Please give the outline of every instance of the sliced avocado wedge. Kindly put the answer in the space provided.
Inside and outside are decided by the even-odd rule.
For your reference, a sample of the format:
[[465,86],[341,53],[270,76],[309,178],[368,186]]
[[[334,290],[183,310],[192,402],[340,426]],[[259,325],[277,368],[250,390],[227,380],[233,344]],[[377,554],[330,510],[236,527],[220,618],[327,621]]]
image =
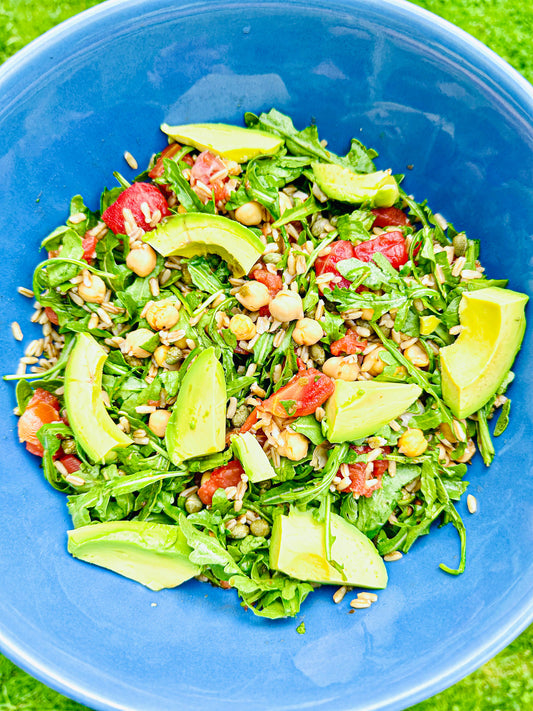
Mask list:
[[332,559],[342,567],[345,577],[327,561],[325,524],[318,522],[311,511],[300,512],[293,509],[288,516],[282,515],[274,519],[270,547],[270,567],[298,579],[327,584],[343,584],[374,588],[386,588],[388,576],[384,563],[373,544],[363,533],[336,514],[331,514]]
[[165,123],[161,125],[161,130],[179,143],[194,147],[200,151],[208,150],[222,157],[242,163],[260,155],[271,155],[277,152],[283,144],[283,139],[263,131],[219,123],[194,124],[171,126]]
[[457,418],[461,419],[469,416],[485,404],[496,392],[512,365],[523,339],[526,322],[524,311],[529,296],[521,293],[497,287],[496,286],[464,293],[459,308],[459,316],[462,329],[456,341],[451,345],[440,349],[443,398]]
[[186,213],[172,216],[159,224],[156,229],[146,234],[143,239],[163,256],[177,256],[191,257],[196,255],[217,254],[227,262],[235,277],[241,277],[247,274],[263,253],[265,247],[259,238],[249,229],[234,220],[218,215],[208,215],[204,213]]
[[241,463],[247,476],[252,483],[258,483],[275,477],[276,473],[269,461],[267,456],[257,440],[249,431],[242,434],[232,435],[231,441],[235,455]]
[[414,384],[393,383],[374,381],[351,381],[335,380],[335,390],[325,404],[326,417],[322,422],[324,434],[330,442],[337,443],[355,440],[375,434],[379,429],[404,412],[422,393],[421,388]]
[[399,197],[399,189],[396,181],[389,171],[381,171],[365,174],[357,174],[344,167],[335,164],[319,163],[312,163],[312,168],[315,180],[322,191],[329,197],[344,202],[355,204],[367,202],[374,207],[392,207]]
[[189,561],[188,555],[192,551],[178,526],[136,521],[117,521],[88,525],[68,532],[68,551],[75,557],[108,569],[134,580],[155,591],[175,587],[200,573],[200,568]]
[[184,376],[166,431],[165,443],[172,462],[177,465],[190,458],[204,456],[225,450],[226,402],[226,388],[224,371],[215,354],[215,349],[212,347],[207,349],[198,356]]
[[102,399],[102,373],[107,354],[91,335],[86,333],[79,333],[65,370],[65,400],[69,424],[75,435],[76,439],[92,462],[97,463],[111,461],[115,456],[114,450],[132,445],[132,440],[115,424],[107,412]]

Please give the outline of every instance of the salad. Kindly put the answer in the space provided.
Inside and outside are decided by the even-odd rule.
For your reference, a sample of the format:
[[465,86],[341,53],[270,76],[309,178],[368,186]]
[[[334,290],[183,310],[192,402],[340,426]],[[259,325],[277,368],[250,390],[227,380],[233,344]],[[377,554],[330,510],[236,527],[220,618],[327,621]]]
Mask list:
[[[118,185],[102,192],[99,208],[92,210],[79,195],[72,198],[68,220],[42,241],[48,257],[35,268],[32,288],[19,291],[36,300],[33,321],[43,325],[43,337],[28,344],[16,375],[18,434],[28,451],[41,458],[45,478],[65,495],[74,527],[68,533],[68,550],[76,557],[111,569],[158,591],[194,578],[238,593],[245,608],[268,618],[294,616],[309,593],[322,584],[336,585],[335,602],[353,587],[379,589],[387,585],[386,561],[398,560],[436,522],[454,525],[460,537],[458,565],[439,564],[449,574],[464,572],[466,551],[465,528],[456,505],[467,489],[467,466],[477,451],[488,466],[495,454],[488,422],[498,410],[495,437],[507,427],[511,402],[505,393],[514,376],[511,369],[524,334],[526,296],[506,288],[507,280],[488,278],[479,260],[479,244],[401,189],[403,176],[375,168],[376,153],[353,138],[346,156],[331,153],[313,125],[298,131],[290,118],[274,110],[260,115],[245,113],[246,128],[222,124],[162,125],[170,142],[131,183],[115,172]],[[352,605],[367,608],[378,596],[362,591]],[[475,512],[476,498],[468,495],[468,511]],[[124,154],[131,167],[138,168],[133,156]]]

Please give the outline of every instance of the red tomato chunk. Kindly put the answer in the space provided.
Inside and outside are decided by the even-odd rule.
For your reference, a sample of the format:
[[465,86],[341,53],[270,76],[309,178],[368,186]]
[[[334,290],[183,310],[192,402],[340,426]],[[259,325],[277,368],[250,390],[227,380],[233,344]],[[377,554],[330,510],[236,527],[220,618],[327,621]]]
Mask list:
[[381,234],[370,240],[361,243],[354,248],[354,256],[361,261],[368,262],[372,260],[373,255],[379,252],[390,262],[393,267],[397,269],[407,262],[408,258],[408,254],[403,233],[399,231],[392,231]]
[[146,232],[153,230],[156,225],[148,222],[141,206],[146,205],[151,216],[160,212],[160,219],[170,215],[167,201],[157,187],[148,183],[134,183],[118,196],[116,201],[103,212],[102,219],[115,234],[126,234],[124,210],[130,210],[136,225]]
[[371,212],[375,215],[375,219],[373,225],[375,227],[400,226],[408,226],[411,224],[409,219],[401,209],[393,207],[386,208],[380,208],[372,209]]
[[68,454],[64,456],[59,459],[60,463],[65,467],[68,473],[74,473],[80,470],[81,466],[81,462],[76,456]]
[[59,411],[60,407],[57,398],[49,392],[42,389],[38,388],[30,400],[26,409],[19,419],[18,424],[18,434],[20,442],[25,442],[27,450],[33,454],[42,457],[44,453],[43,448],[36,434],[44,424],[60,421]]
[[276,416],[282,418],[303,416],[311,414],[328,399],[334,390],[334,383],[330,378],[314,368],[310,368],[306,370],[301,370],[283,387],[263,402],[262,408]]
[[[266,270],[257,269],[251,274],[251,278],[258,281],[266,286],[273,297],[282,289],[283,285],[282,278],[278,274],[274,274]],[[270,314],[268,310],[267,315]]]
[[[317,258],[315,262],[315,271],[317,276],[326,273],[330,273],[340,278],[340,274],[336,268],[336,264],[340,261],[346,260],[354,257],[354,248],[352,242],[341,240],[332,243],[330,253],[326,256]],[[341,288],[348,288],[351,282],[343,277],[336,285]],[[334,288],[334,284],[330,284],[330,288]]]
[[197,494],[204,505],[210,505],[214,494],[218,488],[225,489],[232,486],[237,486],[244,471],[239,461],[233,460],[226,465],[213,470],[210,477],[198,490]]
[[349,331],[345,336],[338,340],[331,343],[330,349],[333,356],[338,356],[343,353],[350,355],[362,353],[362,351],[367,347],[367,341],[365,340],[360,341],[357,336],[353,331]]
[[[362,462],[348,465],[349,469],[349,476],[351,480],[351,484],[344,491],[349,491],[368,498],[378,489],[382,486],[382,479],[383,475],[388,468],[389,463],[386,459],[372,462],[372,470],[370,474],[366,474],[367,463]],[[367,445],[352,448],[359,454],[371,452],[371,448]],[[382,447],[383,451],[388,454],[390,447]],[[341,476],[339,469],[338,476]]]

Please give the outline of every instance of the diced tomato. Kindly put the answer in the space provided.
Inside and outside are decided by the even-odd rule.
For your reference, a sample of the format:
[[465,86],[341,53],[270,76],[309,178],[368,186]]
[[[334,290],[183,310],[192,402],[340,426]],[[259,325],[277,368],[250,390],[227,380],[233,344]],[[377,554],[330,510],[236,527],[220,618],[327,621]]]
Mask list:
[[89,263],[91,263],[95,255],[96,246],[97,242],[97,237],[91,234],[87,233],[83,238],[82,243],[83,253],[82,258]]
[[297,367],[298,371],[304,370],[306,369],[306,365],[302,359],[298,356],[296,360],[297,360]]
[[262,408],[276,416],[282,418],[302,416],[311,414],[328,399],[334,390],[334,383],[330,378],[314,368],[310,368],[306,370],[301,370],[283,387],[263,402]]
[[55,325],[59,325],[58,317],[55,311],[50,307],[46,307],[45,310],[46,315],[51,323]]
[[69,454],[62,456],[59,460],[63,466],[67,469],[68,473],[73,473],[80,470],[81,466],[81,461],[74,455]]
[[233,486],[237,486],[240,481],[244,471],[240,462],[233,460],[226,465],[213,470],[209,479],[198,489],[197,494],[204,505],[208,505],[212,503],[213,496],[216,490],[220,488],[224,489]]
[[259,412],[257,407],[255,407],[239,430],[239,433],[244,433],[250,430],[255,423],[256,423],[258,418]]
[[366,262],[371,261],[373,255],[379,252],[390,262],[393,267],[397,269],[408,261],[408,254],[403,233],[399,231],[392,231],[381,234],[370,240],[361,243],[354,248],[354,256],[361,261]]
[[258,281],[266,286],[273,297],[282,289],[283,285],[282,279],[280,275],[272,273],[266,270],[256,269],[251,273],[251,278]]
[[259,315],[265,317],[270,317],[270,311],[268,303],[267,305],[263,306],[259,309]]
[[393,207],[387,207],[383,208],[375,208],[370,211],[375,215],[375,219],[373,225],[375,227],[400,226],[408,226],[411,224],[409,219],[401,209]]
[[[367,476],[366,471],[367,465],[363,462],[348,465],[351,484],[343,491],[349,491],[362,496],[369,498],[375,490],[381,488],[383,475],[388,468],[388,460],[379,460],[372,463],[373,465],[371,473]],[[366,446],[352,447],[359,454],[366,453],[372,451],[370,447]],[[382,449],[387,454],[390,450],[389,446]],[[369,480],[374,480],[372,484],[366,485]]]
[[[223,177],[215,178],[222,171],[226,171],[226,167],[222,160],[207,150],[199,154],[191,169],[191,186],[194,188],[197,181],[201,183],[214,191],[215,203],[223,202],[228,199],[230,192],[227,183],[227,174]],[[211,199],[202,191],[196,191],[201,200],[206,203]]]
[[343,353],[350,355],[360,353],[367,347],[367,341],[365,340],[360,341],[357,336],[353,331],[349,331],[346,335],[340,339],[331,343],[330,349],[333,356],[337,356]]
[[162,176],[164,172],[164,168],[163,163],[164,159],[169,159],[178,153],[181,149],[181,145],[177,143],[171,143],[163,149],[161,153],[154,166],[148,174],[150,178],[154,179]]
[[115,234],[125,234],[125,228],[124,209],[129,209],[133,216],[135,223],[146,232],[153,230],[155,226],[148,223],[141,208],[142,203],[146,203],[151,216],[158,210],[162,218],[170,214],[167,201],[157,187],[148,183],[134,183],[118,196],[116,201],[103,212],[102,219]]
[[[317,276],[326,273],[330,273],[336,276],[341,276],[336,268],[336,264],[340,261],[351,259],[354,255],[354,248],[352,243],[348,241],[340,240],[331,244],[331,252],[326,256],[317,258],[315,262],[315,271]],[[341,288],[348,288],[352,282],[342,277],[340,282],[335,285]]]
[[32,407],[40,403],[44,403],[51,406],[59,413],[60,407],[59,401],[56,396],[44,389],[38,388],[34,392],[32,397],[28,403],[27,407]]
[[60,419],[58,411],[55,407],[43,400],[38,400],[30,406],[29,405],[19,419],[18,424],[18,434],[20,442],[25,442],[27,450],[31,453],[36,455],[42,457],[44,453],[43,447],[37,437],[37,433],[43,425],[59,421]]

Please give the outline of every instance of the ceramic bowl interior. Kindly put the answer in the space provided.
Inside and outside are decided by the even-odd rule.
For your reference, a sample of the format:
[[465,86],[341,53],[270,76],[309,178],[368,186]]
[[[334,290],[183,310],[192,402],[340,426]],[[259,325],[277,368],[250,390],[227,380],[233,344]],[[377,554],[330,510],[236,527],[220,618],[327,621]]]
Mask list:
[[[0,214],[3,272],[1,340],[5,371],[13,372],[23,348],[10,337],[9,321],[18,320],[27,342],[38,334],[28,323],[32,303],[16,293],[17,285],[29,285],[41,238],[65,220],[70,197],[80,192],[94,208],[103,185],[113,186],[113,169],[133,177],[122,156],[129,150],[142,166],[166,143],[158,124],[215,121],[241,123],[244,110],[258,112],[275,107],[292,116],[298,128],[314,120],[334,151],[345,151],[352,135],[379,151],[378,165],[406,175],[405,188],[482,243],[482,260],[490,275],[509,278],[511,288],[531,292],[532,260],[533,90],[519,75],[480,44],[452,26],[401,0],[306,0],[247,2],[236,0],[119,0],[97,7],[43,36],[0,69]],[[498,651],[532,621],[533,555],[532,400],[531,336],[527,336],[517,362],[510,428],[496,441],[497,459],[488,471],[477,458],[467,474],[480,509],[474,517],[459,505],[467,527],[468,557],[466,573],[457,579],[440,571],[438,563],[456,564],[460,547],[452,527],[433,531],[398,562],[389,565],[390,584],[373,607],[348,615],[348,604],[333,605],[329,587],[310,596],[297,619],[274,622],[258,619],[240,608],[235,594],[192,581],[175,590],[155,593],[111,573],[71,559],[66,552],[66,531],[70,525],[64,497],[45,485],[37,461],[17,443],[14,388],[5,383],[0,392],[2,407],[0,498],[0,645],[5,653],[39,679],[96,709],[140,711],[235,708],[375,711],[401,709],[452,684]],[[295,633],[300,621],[305,620],[306,635]]]

